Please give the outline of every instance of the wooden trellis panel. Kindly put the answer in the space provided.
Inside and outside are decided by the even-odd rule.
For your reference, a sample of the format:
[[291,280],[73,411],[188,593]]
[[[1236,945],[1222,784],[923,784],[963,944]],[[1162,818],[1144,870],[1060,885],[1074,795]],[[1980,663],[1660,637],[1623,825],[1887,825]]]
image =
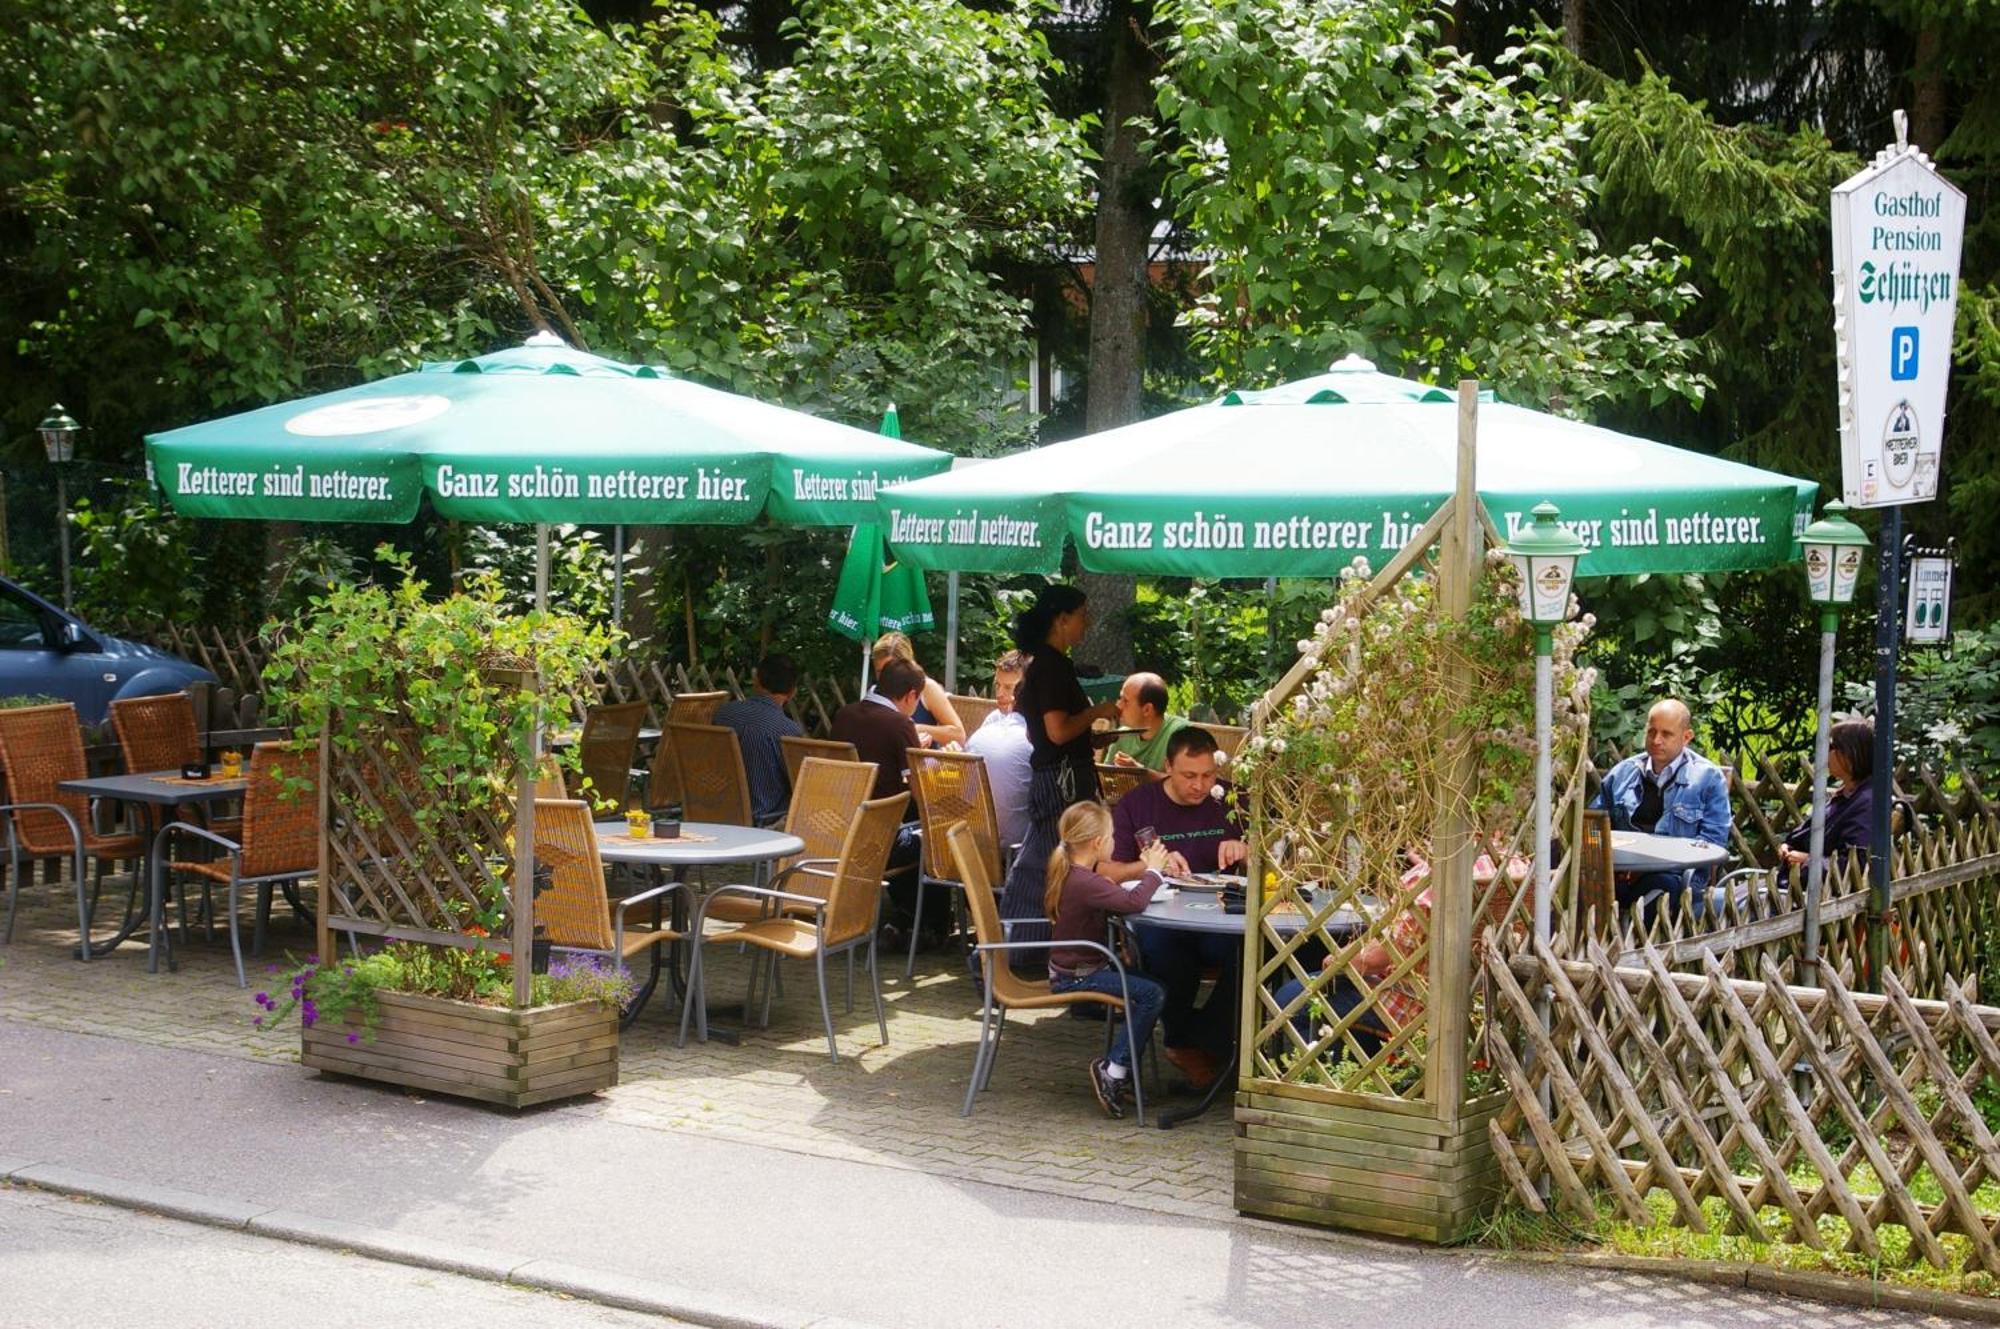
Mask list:
[[[1947,979],[1943,1002],[1914,999],[1893,972],[1884,976],[1884,995],[1857,993],[1831,965],[1821,966],[1825,988],[1788,988],[1774,959],[1763,958],[1758,982],[1730,977],[1712,954],[1699,974],[1672,972],[1662,952],[1648,948],[1636,965],[1622,965],[1593,941],[1585,959],[1564,959],[1545,946],[1510,958],[1490,951],[1483,967],[1493,995],[1489,1046],[1508,1084],[1512,1103],[1489,1127],[1504,1171],[1522,1203],[1541,1212],[1543,1182],[1560,1206],[1594,1221],[1601,1192],[1635,1225],[1654,1221],[1644,1196],[1658,1190],[1669,1196],[1674,1222],[1707,1232],[1717,1211],[1725,1227],[1760,1240],[1781,1239],[1884,1257],[1883,1229],[1904,1228],[1911,1255],[1944,1270],[1962,1264],[2000,1274],[2000,1209],[1974,1199],[1984,1182],[2000,1179],[2000,1146],[1975,1100],[2000,1088],[2000,1009],[1975,1005],[1963,988]],[[1553,1016],[1545,1034],[1533,1002],[1546,990]]]

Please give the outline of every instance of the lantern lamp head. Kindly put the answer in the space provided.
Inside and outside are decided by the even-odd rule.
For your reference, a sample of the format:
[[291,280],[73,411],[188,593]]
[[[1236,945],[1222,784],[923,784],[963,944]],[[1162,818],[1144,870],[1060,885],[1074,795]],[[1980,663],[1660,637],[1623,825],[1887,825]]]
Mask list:
[[82,428],[73,417],[69,416],[60,404],[53,405],[37,428],[48,461],[52,464],[64,464],[73,460],[75,439]]
[[1518,530],[1504,548],[1520,575],[1519,591],[1521,612],[1542,634],[1567,620],[1576,564],[1587,548],[1570,529],[1560,524],[1560,511],[1554,504],[1544,501],[1531,510],[1532,523]]
[[1820,519],[1810,524],[1801,535],[1810,599],[1824,608],[1852,602],[1865,550],[1870,542],[1866,534],[1846,516],[1846,506],[1837,500],[1828,503]]

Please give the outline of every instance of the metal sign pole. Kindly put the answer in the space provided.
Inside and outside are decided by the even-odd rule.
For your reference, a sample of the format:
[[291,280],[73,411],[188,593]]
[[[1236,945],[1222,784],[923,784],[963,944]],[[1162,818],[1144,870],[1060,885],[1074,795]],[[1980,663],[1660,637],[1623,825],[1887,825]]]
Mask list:
[[1891,826],[1894,804],[1895,684],[1901,603],[1902,507],[1885,508],[1880,536],[1875,657],[1876,671],[1871,882],[1871,924],[1869,936],[1869,957],[1872,985],[1879,991],[1889,958],[1889,921],[1893,872]]

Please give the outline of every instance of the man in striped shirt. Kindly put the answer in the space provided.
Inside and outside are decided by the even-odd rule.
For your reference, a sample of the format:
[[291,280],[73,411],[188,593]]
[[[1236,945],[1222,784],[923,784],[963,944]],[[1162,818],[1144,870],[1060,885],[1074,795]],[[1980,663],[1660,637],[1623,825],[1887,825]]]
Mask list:
[[735,731],[741,748],[754,820],[762,823],[782,817],[789,803],[790,787],[779,739],[804,735],[803,727],[784,710],[797,688],[798,668],[789,655],[773,652],[758,663],[755,673],[755,691],[746,697],[724,704],[715,713],[714,722]]

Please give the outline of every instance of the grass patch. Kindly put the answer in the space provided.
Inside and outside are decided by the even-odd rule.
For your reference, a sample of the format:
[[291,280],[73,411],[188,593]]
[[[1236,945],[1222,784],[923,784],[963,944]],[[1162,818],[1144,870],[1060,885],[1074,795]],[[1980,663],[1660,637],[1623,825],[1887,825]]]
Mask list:
[[[1791,1232],[1789,1220],[1773,1205],[1759,1214],[1766,1241],[1732,1231],[1731,1213],[1720,1197],[1705,1198],[1701,1209],[1711,1230],[1701,1234],[1675,1223],[1675,1205],[1665,1191],[1654,1191],[1645,1198],[1655,1221],[1643,1229],[1624,1220],[1608,1200],[1601,1200],[1595,1222],[1587,1225],[1551,1215],[1535,1215],[1511,1199],[1476,1238],[1478,1244],[1500,1250],[1571,1250],[1588,1248],[1646,1257],[1756,1264],[1774,1268],[1838,1275],[1885,1284],[2000,1299],[2000,1280],[1983,1271],[1965,1269],[1971,1243],[1955,1233],[1938,1238],[1953,1263],[1950,1270],[1935,1269],[1914,1250],[1908,1233],[1899,1225],[1877,1224],[1882,1259],[1844,1250],[1850,1232],[1845,1220],[1833,1215],[1822,1216],[1816,1224],[1826,1250],[1782,1239]],[[1974,1197],[1981,1210],[2000,1209],[2000,1188],[1988,1183]],[[1873,1176],[1856,1176],[1854,1188],[1858,1194],[1879,1193],[1879,1183]],[[1913,1181],[1913,1190],[1928,1189]]]

